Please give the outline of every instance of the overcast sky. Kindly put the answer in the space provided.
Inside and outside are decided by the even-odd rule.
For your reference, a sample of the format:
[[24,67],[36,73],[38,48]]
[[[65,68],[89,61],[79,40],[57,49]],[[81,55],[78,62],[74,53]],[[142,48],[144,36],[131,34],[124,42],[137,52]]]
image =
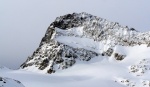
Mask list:
[[150,0],[0,0],[0,65],[6,66],[10,68],[17,68],[25,61],[27,57],[31,55],[36,48],[37,48],[49,25],[57,16],[60,16],[68,13],[79,12],[85,12],[110,20],[108,21],[118,22],[122,25],[128,25],[129,27],[133,27],[138,30],[143,32],[145,31],[149,31],[150,29]]

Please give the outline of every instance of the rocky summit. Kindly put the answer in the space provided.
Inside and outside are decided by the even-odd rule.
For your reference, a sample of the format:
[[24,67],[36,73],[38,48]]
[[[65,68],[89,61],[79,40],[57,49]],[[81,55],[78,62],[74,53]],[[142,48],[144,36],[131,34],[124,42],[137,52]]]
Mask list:
[[32,55],[28,57],[26,61],[21,65],[21,68],[27,70],[32,71],[37,70],[41,71],[45,73],[49,73],[50,74],[56,72],[57,70],[61,70],[66,69],[72,66],[78,62],[81,61],[89,61],[93,58],[97,57],[101,58],[103,56],[109,57],[113,57],[116,61],[121,61],[126,58],[125,54],[118,53],[114,51],[116,46],[128,46],[128,47],[137,45],[146,44],[148,48],[150,45],[150,32],[139,32],[133,28],[129,28],[128,26],[121,26],[119,23],[115,22],[111,22],[105,19],[83,12],[81,13],[75,13],[69,14],[62,16],[56,18],[54,22],[52,22],[48,28],[44,37],[43,37],[39,46],[33,53]]

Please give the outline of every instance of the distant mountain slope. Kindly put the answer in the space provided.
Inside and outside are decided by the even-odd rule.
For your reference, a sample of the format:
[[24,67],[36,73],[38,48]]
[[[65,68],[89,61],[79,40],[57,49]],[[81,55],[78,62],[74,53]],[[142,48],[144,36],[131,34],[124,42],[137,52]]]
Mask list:
[[97,57],[101,58],[101,56],[112,57],[115,59],[120,61],[124,59],[129,55],[119,52],[115,52],[115,48],[118,46],[130,47],[139,45],[144,44],[148,47],[149,47],[150,40],[150,36],[149,32],[142,33],[137,31],[133,28],[128,28],[127,26],[123,26],[119,25],[119,23],[107,21],[107,20],[84,12],[82,13],[78,13],[68,14],[63,16],[57,17],[55,21],[51,23],[46,32],[45,36],[43,37],[41,42],[39,46],[32,56],[28,57],[28,58],[21,66],[21,68],[27,70],[32,71],[41,70],[41,72],[46,73],[53,73],[58,70],[66,69],[69,67],[73,66],[78,60],[83,61],[90,61],[92,58]]
[[6,78],[0,77],[0,87],[26,87],[24,86],[23,86],[21,82],[20,81],[8,78]]

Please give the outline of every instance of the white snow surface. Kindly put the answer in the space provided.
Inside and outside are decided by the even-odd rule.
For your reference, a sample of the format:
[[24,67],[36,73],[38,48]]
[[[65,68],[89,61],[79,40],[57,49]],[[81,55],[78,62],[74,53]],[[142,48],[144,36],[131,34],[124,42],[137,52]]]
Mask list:
[[[101,56],[96,57],[87,62],[83,61],[77,61],[77,63],[73,66],[65,70],[59,70],[55,73],[51,74],[47,74],[37,73],[35,73],[40,71],[33,72],[22,70],[9,70],[2,68],[0,68],[0,76],[7,77],[19,80],[20,81],[26,86],[24,87],[150,87],[150,54],[149,56],[150,49],[145,45],[141,45],[139,46],[128,47],[120,46],[116,46],[114,52],[119,52],[117,53],[125,54],[126,56],[124,60],[120,61],[115,60],[113,56],[109,57],[105,57]],[[89,43],[85,41],[85,43],[92,44],[90,43]],[[62,38],[56,38],[60,40]],[[134,70],[135,68],[135,72],[131,72]],[[131,67],[135,67],[134,66],[136,67],[131,69]],[[72,40],[71,44],[74,41]],[[7,86],[5,87],[9,87],[11,86]],[[13,87],[17,87],[19,86],[15,86]],[[90,46],[89,49],[91,49]],[[83,41],[84,43],[84,38]]]
[[0,87],[25,87],[20,83],[22,82],[12,79],[8,78],[4,78],[0,77]]

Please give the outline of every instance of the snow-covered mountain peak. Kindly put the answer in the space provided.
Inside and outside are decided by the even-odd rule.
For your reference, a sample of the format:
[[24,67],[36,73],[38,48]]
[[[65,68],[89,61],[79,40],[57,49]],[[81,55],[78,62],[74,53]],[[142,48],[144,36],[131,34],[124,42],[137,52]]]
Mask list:
[[[55,21],[51,23],[46,32],[45,36],[43,37],[39,46],[33,53],[32,55],[28,57],[26,61],[22,64],[20,70],[11,70],[4,67],[0,67],[0,75],[4,77],[14,78],[24,83],[25,87],[61,87],[59,86],[68,87],[84,87],[82,86],[89,87],[150,87],[150,56],[149,54],[150,50],[149,46],[150,46],[149,42],[150,32],[141,32],[137,31],[133,28],[130,28],[126,26],[123,26],[116,22],[111,22],[105,19],[97,17],[87,13],[83,12],[84,13],[78,13],[68,14],[63,16],[57,17]],[[5,86],[5,81],[8,85],[10,79],[0,77],[0,87],[11,87],[9,86]],[[17,83],[13,79],[13,83]],[[39,74],[43,72],[45,74]],[[10,86],[13,87],[13,85]]]
[[113,58],[120,61],[126,58],[126,54],[122,52],[118,52],[117,49],[118,46],[130,46],[130,47],[139,45],[144,44],[148,46],[150,45],[149,43],[149,39],[150,35],[149,32],[142,33],[137,31],[133,28],[129,28],[126,26],[122,26],[118,24],[120,23],[107,21],[108,20],[83,12],[82,13],[78,13],[68,14],[63,16],[57,17],[55,21],[51,23],[46,32],[45,36],[43,37],[41,42],[39,46],[32,56],[28,57],[28,59],[21,66],[22,69],[25,69],[31,71],[38,71],[44,73],[53,73],[58,70],[67,69],[67,68],[72,66],[79,61],[88,61],[96,57],[102,58],[102,56],[109,57]]

